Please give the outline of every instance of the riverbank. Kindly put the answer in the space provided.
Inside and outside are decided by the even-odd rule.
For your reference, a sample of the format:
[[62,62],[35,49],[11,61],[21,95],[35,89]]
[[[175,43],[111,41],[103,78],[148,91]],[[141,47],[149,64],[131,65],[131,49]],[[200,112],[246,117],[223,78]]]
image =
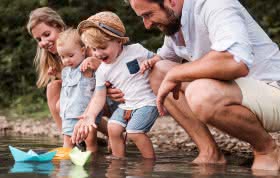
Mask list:
[[[186,132],[169,116],[168,116],[158,118],[155,124],[149,133],[150,136],[155,148],[162,150],[170,150],[174,151],[178,150],[185,151],[193,151],[197,150],[196,146]],[[55,137],[61,137],[61,136],[57,129],[55,124],[51,118],[43,119],[42,120],[26,119],[9,120],[4,116],[0,116],[0,131],[7,134],[32,135],[44,136]],[[229,136],[218,130],[210,127],[210,130],[219,147],[225,152],[233,153],[237,153],[243,155],[251,155],[252,151],[249,144]],[[271,133],[272,137],[276,140],[277,144],[280,145],[280,132],[275,133]],[[97,137],[104,138],[106,137],[99,133]]]

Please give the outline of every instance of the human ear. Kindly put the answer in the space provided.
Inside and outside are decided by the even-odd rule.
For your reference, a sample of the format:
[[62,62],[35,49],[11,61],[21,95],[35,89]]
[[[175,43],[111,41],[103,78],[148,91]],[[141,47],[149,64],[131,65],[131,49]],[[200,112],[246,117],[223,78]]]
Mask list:
[[175,7],[177,2],[176,0],[169,0],[171,7]]
[[167,7],[175,8],[174,7],[176,6],[177,0],[165,0],[164,2],[164,6]]

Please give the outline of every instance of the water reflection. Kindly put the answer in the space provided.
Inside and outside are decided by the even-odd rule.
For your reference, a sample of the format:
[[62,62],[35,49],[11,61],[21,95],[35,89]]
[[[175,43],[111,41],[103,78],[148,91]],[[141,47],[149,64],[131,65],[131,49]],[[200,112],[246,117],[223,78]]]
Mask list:
[[157,161],[142,159],[140,153],[132,147],[128,147],[128,158],[124,160],[115,160],[105,158],[108,154],[105,150],[101,148],[99,153],[92,156],[92,160],[83,167],[72,164],[70,160],[55,160],[51,162],[38,163],[32,162],[18,162],[14,163],[13,159],[8,149],[7,149],[10,144],[23,149],[33,148],[36,150],[49,150],[62,144],[56,140],[52,141],[48,141],[49,138],[41,138],[36,137],[32,138],[26,137],[22,138],[16,137],[0,137],[0,160],[1,164],[0,169],[0,177],[15,177],[19,176],[22,178],[38,177],[39,178],[45,177],[58,178],[74,178],[96,177],[119,178],[146,178],[150,177],[157,178],[168,178],[172,177],[181,178],[189,177],[194,178],[210,178],[215,177],[236,178],[275,177],[280,177],[280,172],[252,170],[250,169],[252,158],[240,157],[235,154],[227,154],[226,156],[228,163],[227,165],[217,165],[205,164],[197,165],[190,163],[198,153],[192,152],[186,152],[182,151],[176,152],[163,152],[157,151]]
[[197,165],[194,165],[192,169],[193,170],[192,172],[193,178],[200,178],[201,176],[205,177],[209,177],[213,175],[220,174],[225,174],[226,172],[226,167],[227,169],[226,165],[222,164],[201,164]]
[[71,178],[75,178],[79,177],[80,178],[84,178],[89,176],[87,172],[84,168],[85,167],[73,165],[71,171],[69,173],[69,177]]
[[84,178],[89,176],[87,172],[84,167],[80,166],[75,166],[77,165],[72,164],[70,160],[59,160],[61,161],[49,162],[40,163],[38,162],[15,162],[13,166],[10,170],[9,173],[13,174],[22,173],[44,174],[45,174],[59,178],[65,178],[63,177],[71,178],[75,178],[79,177],[80,178]]
[[54,170],[54,166],[52,162],[39,163],[37,162],[15,162],[13,166],[10,170],[10,173],[30,173],[47,174],[51,174]]
[[137,160],[137,162],[130,160],[120,160],[112,159],[107,169],[105,176],[108,178],[120,178],[127,177],[125,178],[134,177],[147,177],[151,176],[154,169],[155,161],[151,159],[141,159]]
[[271,178],[280,177],[279,172],[280,171],[271,171],[257,170],[252,170],[252,174],[255,176],[260,177]]
[[118,178],[125,177],[125,173],[126,161],[124,160],[111,160],[111,162],[108,167],[107,170],[106,174],[104,175],[108,178]]

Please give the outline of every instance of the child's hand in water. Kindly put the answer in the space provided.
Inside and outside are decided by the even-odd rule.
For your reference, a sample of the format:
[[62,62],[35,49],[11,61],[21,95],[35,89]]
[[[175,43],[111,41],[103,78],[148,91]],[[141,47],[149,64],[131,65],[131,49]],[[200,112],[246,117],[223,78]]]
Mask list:
[[92,130],[93,128],[97,128],[96,124],[95,123],[95,118],[91,118],[86,115],[82,115],[78,117],[80,119],[76,124],[74,128],[73,134],[71,138],[73,144],[77,144],[86,139],[88,135]]
[[158,55],[155,55],[155,56],[149,59],[143,61],[140,66],[140,71],[143,75],[145,71],[151,69],[152,69],[152,68],[156,63],[157,62],[161,59],[160,58]]
[[86,57],[88,58],[84,59],[81,65],[81,71],[84,72],[89,69],[95,71],[96,71],[100,64],[100,60],[99,62],[98,60],[93,58],[94,57]]

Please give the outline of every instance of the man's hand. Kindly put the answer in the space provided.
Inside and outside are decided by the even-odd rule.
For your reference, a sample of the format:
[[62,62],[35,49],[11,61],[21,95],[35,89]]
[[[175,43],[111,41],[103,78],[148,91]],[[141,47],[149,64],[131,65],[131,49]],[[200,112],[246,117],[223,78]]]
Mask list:
[[81,119],[76,123],[71,139],[73,144],[77,144],[86,139],[88,135],[92,130],[93,128],[97,128],[96,124],[95,123],[95,119],[90,118],[85,115],[83,115],[77,118]]
[[125,102],[124,97],[124,95],[121,90],[117,89],[118,88],[113,88],[111,83],[110,82],[106,82],[105,84],[107,89],[107,96],[111,98],[112,100],[120,103],[124,103]]
[[164,101],[165,99],[170,92],[174,93],[173,94],[173,98],[177,100],[179,97],[179,93],[181,85],[181,82],[176,82],[170,79],[169,78],[167,74],[166,76],[162,82],[158,91],[157,98],[157,102],[156,100],[158,110],[160,115],[162,116],[165,115],[164,106],[163,107]]

